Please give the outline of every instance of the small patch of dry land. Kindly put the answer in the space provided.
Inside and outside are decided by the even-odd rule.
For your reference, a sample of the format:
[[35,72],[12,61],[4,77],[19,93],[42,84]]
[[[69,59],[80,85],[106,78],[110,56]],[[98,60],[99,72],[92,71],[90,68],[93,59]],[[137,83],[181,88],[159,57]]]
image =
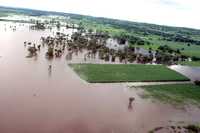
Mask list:
[[171,70],[163,65],[151,65],[131,64],[69,64],[80,77],[85,80],[91,83],[104,83],[123,82],[128,82],[153,81],[188,81],[189,79],[182,75],[172,70]]

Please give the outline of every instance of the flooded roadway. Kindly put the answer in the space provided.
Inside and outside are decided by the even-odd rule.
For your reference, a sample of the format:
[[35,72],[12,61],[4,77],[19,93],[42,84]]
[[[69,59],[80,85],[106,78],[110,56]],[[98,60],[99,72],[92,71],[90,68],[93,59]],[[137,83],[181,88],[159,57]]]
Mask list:
[[[45,52],[44,47],[40,52],[36,58],[25,58],[27,54],[23,44],[26,40],[38,43],[41,36],[46,36],[50,34],[48,31],[35,31],[23,30],[11,31],[0,28],[0,56],[2,56],[0,59],[0,133],[145,133],[157,126],[161,126],[166,124],[170,121],[200,121],[199,115],[200,111],[197,109],[187,112],[182,110],[178,110],[168,105],[164,105],[159,103],[152,103],[151,101],[141,99],[137,94],[137,89],[129,89],[123,84],[88,84],[81,80],[68,66],[64,56],[59,59],[55,59],[51,61],[47,60],[44,56]],[[130,96],[134,96],[136,100],[133,104],[132,111],[128,106]],[[52,72],[49,74],[48,67],[50,63],[52,66]]]

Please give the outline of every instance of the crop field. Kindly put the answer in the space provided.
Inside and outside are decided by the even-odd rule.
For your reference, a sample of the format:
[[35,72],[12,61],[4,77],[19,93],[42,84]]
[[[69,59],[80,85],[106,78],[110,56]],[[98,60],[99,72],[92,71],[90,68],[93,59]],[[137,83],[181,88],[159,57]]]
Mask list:
[[141,87],[144,88],[147,93],[146,96],[151,97],[158,100],[163,102],[172,104],[177,105],[186,104],[184,103],[193,104],[199,104],[200,100],[200,86],[198,86],[191,84],[175,84],[171,85],[161,85],[145,86]]
[[167,45],[173,49],[175,50],[179,49],[182,53],[183,54],[189,56],[191,56],[200,57],[200,46],[192,44],[189,46],[188,47],[187,43],[175,42],[171,41],[157,40],[152,40],[151,43],[153,44],[149,45],[145,45],[147,44],[139,46],[140,47],[141,47],[148,50],[149,48],[153,48],[151,49],[154,50],[154,51],[158,49],[159,46]]
[[186,77],[162,65],[130,65],[122,64],[118,65],[114,64],[70,64],[70,65],[79,76],[83,79],[89,82],[94,83],[103,83],[122,82],[128,82],[147,81],[185,81],[189,79]]
[[149,45],[147,45],[139,46],[146,49],[152,48],[153,51],[154,49],[154,51],[158,49],[159,46],[163,45],[167,45],[176,50],[178,49],[185,55],[189,56],[193,56],[200,57],[200,46],[198,45],[196,45],[192,44],[188,46],[188,43],[184,43],[171,41],[159,40],[157,36],[151,36],[152,40],[149,41],[153,44]]

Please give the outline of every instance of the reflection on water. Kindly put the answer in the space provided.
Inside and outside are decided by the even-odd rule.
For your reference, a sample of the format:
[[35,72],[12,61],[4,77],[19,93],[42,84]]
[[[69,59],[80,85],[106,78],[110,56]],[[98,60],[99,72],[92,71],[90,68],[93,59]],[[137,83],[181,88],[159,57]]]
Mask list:
[[52,73],[52,65],[49,65],[48,70],[49,77],[51,77]]
[[131,103],[129,103],[128,106],[128,110],[131,111],[133,110],[133,107]]
[[133,109],[133,103],[135,100],[135,98],[134,97],[130,97],[129,99],[129,103],[128,108],[130,111]]

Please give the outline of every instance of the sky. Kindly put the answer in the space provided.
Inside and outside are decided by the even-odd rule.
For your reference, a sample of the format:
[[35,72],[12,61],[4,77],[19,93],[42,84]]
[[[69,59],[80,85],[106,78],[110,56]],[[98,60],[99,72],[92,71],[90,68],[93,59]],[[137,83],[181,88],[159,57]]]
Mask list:
[[52,11],[56,11],[70,13],[75,13],[79,14],[95,16],[100,17],[105,17],[119,19],[128,20],[138,22],[152,23],[156,24],[173,26],[184,27],[188,27],[200,29],[200,7],[199,9],[200,4],[200,0],[0,0],[0,5],[4,6],[19,7],[44,10]]

